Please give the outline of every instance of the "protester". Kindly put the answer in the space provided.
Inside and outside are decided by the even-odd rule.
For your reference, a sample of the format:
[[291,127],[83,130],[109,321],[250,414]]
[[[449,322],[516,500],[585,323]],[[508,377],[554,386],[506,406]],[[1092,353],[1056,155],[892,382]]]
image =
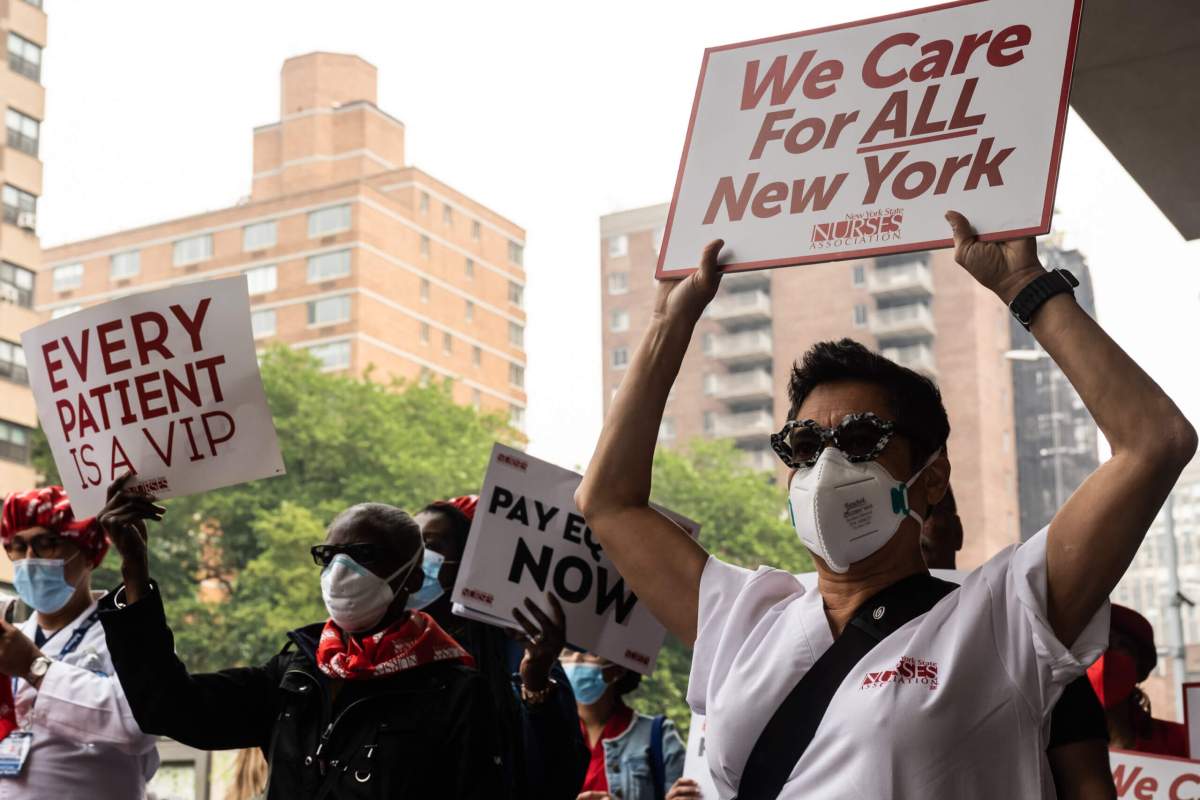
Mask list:
[[238,751],[233,767],[233,779],[222,800],[261,800],[265,797],[268,775],[267,764],[260,750],[253,748],[248,748]]
[[114,483],[99,519],[122,556],[123,585],[101,599],[101,620],[118,676],[141,727],[200,749],[261,748],[269,763],[269,800],[309,798],[502,798],[495,713],[488,688],[466,652],[425,613],[407,610],[408,597],[422,586],[420,529],[408,514],[392,506],[367,502],[347,508],[330,523],[324,544],[312,548],[313,559],[321,566],[320,587],[330,619],[292,631],[282,651],[263,666],[226,669],[212,674],[190,674],[176,656],[157,584],[150,580],[145,519],[160,519],[164,509],[126,490],[128,475]]
[[[568,651],[561,657],[578,705],[581,729],[591,752],[586,774],[578,800],[602,800],[638,798],[665,800],[668,786],[674,788],[682,774],[686,751],[673,723],[663,716],[651,717],[636,712],[625,703],[624,697],[638,687],[642,676],[591,653]],[[676,796],[681,800],[688,795],[677,791]]]
[[26,742],[29,749],[18,774],[0,776],[0,798],[38,800],[55,797],[78,797],[80,785],[87,785],[87,796],[96,800],[140,798],[158,766],[157,739],[139,729],[114,670],[101,625],[97,625],[97,601],[101,594],[91,592],[91,573],[101,562],[109,545],[94,518],[75,518],[69,499],[59,486],[8,494],[0,512],[0,541],[14,566],[14,586],[21,600],[35,611],[20,627],[0,619],[0,674],[8,677],[0,682],[4,758],[0,756],[0,767],[13,767],[8,757]]
[[587,768],[588,754],[581,735],[575,701],[558,659],[566,638],[562,608],[554,595],[548,597],[549,614],[528,601],[525,614],[514,608],[514,617],[527,633],[523,642],[516,641],[499,628],[453,615],[450,596],[467,541],[478,498],[469,496],[431,504],[416,515],[425,546],[423,569],[425,580],[419,593],[424,610],[468,650],[491,688],[500,723],[505,784],[515,798],[574,799]]
[[928,577],[919,546],[922,519],[946,492],[951,470],[944,453],[950,425],[934,383],[850,341],[815,345],[798,363],[791,377],[789,422],[772,440],[789,469],[789,504],[794,526],[818,566],[817,590],[806,592],[794,575],[765,566],[753,572],[720,562],[648,505],[653,455],[663,409],[697,321],[718,290],[720,240],[707,246],[699,269],[687,278],[661,286],[653,319],[623,381],[576,499],[596,536],[639,599],[681,640],[694,646],[688,699],[695,712],[708,714],[708,765],[721,792],[745,800],[761,797],[1053,797],[1054,789],[1043,748],[1046,718],[1061,692],[1105,648],[1108,628],[1107,597],[1129,564],[1155,514],[1196,448],[1196,432],[1165,393],[1074,303],[1066,275],[1043,270],[1032,239],[989,244],[976,238],[964,216],[950,212],[956,259],[981,285],[1016,307],[1038,341],[1071,381],[1112,447],[1112,456],[1072,495],[1047,528],[1020,546],[1005,549],[955,587]]
[[1109,646],[1102,655],[1088,670],[1088,677],[1105,710],[1110,738],[1114,747],[1161,755],[1188,758],[1190,749],[1186,727],[1182,724],[1152,717],[1150,700],[1138,685],[1146,680],[1158,661],[1152,625],[1141,614],[1124,606],[1112,605]]
[[[1104,712],[1086,676],[1080,677],[1068,684],[1053,708],[1050,725],[1050,735],[1046,750],[1058,800],[1111,800],[1116,797],[1116,787],[1112,775],[1108,752],[1109,738]],[[963,530],[952,488],[947,486],[946,496],[931,509],[922,527],[920,545],[925,565],[931,569],[956,570],[956,552],[962,548]]]

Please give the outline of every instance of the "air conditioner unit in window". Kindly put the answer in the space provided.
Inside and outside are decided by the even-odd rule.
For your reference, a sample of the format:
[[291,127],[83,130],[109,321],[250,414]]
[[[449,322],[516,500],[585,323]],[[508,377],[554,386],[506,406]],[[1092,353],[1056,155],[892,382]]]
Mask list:
[[17,217],[17,226],[23,229],[31,231],[35,230],[36,226],[36,214],[32,212],[20,212]]
[[0,301],[15,304],[19,304],[19,292],[17,288],[10,284],[0,284]]

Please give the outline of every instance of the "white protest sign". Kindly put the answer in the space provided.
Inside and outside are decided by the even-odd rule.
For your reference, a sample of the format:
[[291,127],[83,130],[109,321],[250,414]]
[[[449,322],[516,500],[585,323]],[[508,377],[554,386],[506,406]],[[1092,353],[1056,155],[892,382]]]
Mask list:
[[[548,592],[559,597],[566,615],[567,639],[573,646],[590,651],[641,674],[652,673],[666,631],[631,591],[588,528],[573,499],[582,476],[499,444],[494,447],[451,600],[476,619],[512,626],[511,615],[528,598],[545,610]],[[700,526],[677,515],[663,511],[695,538]]]
[[136,473],[135,490],[161,498],[177,497],[285,472],[260,376],[251,329],[246,278],[240,277],[193,283],[130,296],[53,320],[23,333],[22,340],[39,417],[73,507],[80,516],[92,516],[104,506],[107,485],[130,469]]
[[691,722],[683,772],[683,777],[696,781],[700,791],[702,800],[719,800],[720,796],[711,775],[706,756],[707,744],[707,724],[705,715],[693,713]]
[[1133,800],[1197,800],[1200,796],[1200,761],[1153,755],[1125,750],[1110,749],[1110,765],[1118,798]]
[[966,214],[986,240],[1043,234],[1050,228],[1082,0],[962,0],[941,5],[832,27],[708,49],[704,58],[658,265],[658,277],[690,273],[709,240],[725,239],[727,270],[755,269],[946,247],[952,243],[944,214],[950,208]]

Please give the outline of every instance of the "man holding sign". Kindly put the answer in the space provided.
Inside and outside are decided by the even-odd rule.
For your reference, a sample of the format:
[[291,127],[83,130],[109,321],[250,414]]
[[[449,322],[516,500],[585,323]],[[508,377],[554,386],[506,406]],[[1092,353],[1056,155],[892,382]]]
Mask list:
[[1128,566],[1157,511],[1198,446],[1196,431],[1162,389],[1075,303],[1064,275],[1043,269],[1032,238],[985,244],[962,215],[949,212],[957,262],[1018,315],[1070,380],[1112,446],[1112,457],[1085,481],[1044,530],[1019,547],[1006,549],[955,587],[930,577],[920,555],[921,521],[946,493],[951,469],[944,450],[950,423],[933,382],[849,341],[815,345],[790,376],[790,419],[771,441],[789,471],[789,511],[798,536],[813,554],[819,581],[812,591],[788,573],[765,567],[753,572],[721,562],[648,506],[653,456],[663,409],[695,326],[719,287],[721,241],[708,244],[697,272],[661,287],[653,321],[630,365],[576,499],[600,543],[639,597],[679,639],[695,646],[688,700],[694,711],[708,715],[708,764],[723,796],[756,798],[963,797],[981,798],[1054,797],[1045,751],[1048,716],[1063,688],[1104,650],[1108,632],[1108,596]]

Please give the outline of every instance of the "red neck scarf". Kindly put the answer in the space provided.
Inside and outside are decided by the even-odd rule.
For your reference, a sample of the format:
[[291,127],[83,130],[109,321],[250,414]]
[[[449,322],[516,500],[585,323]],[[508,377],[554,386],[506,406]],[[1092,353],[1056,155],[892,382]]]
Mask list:
[[407,618],[395,622],[383,630],[361,639],[346,635],[332,620],[327,621],[321,635],[316,654],[318,668],[327,676],[350,680],[368,679],[396,673],[434,662],[457,662],[473,667],[474,662],[470,655],[426,613],[414,610]]

